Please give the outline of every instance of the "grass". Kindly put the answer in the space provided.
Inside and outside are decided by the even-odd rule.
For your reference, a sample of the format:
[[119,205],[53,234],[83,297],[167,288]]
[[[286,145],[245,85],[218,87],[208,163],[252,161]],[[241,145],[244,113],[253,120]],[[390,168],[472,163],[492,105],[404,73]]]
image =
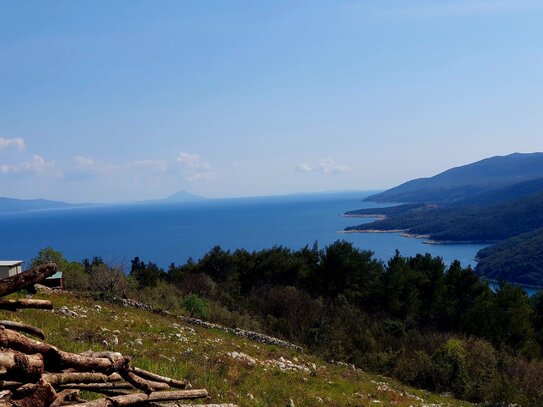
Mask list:
[[[66,351],[81,352],[88,350],[113,350],[132,356],[135,365],[166,376],[190,380],[194,388],[207,388],[214,402],[235,403],[241,406],[285,406],[292,400],[295,406],[395,406],[471,406],[469,403],[415,389],[402,385],[390,378],[385,378],[347,367],[325,362],[316,356],[258,343],[223,332],[184,324],[172,317],[153,314],[149,312],[73,296],[67,293],[59,294],[42,293],[33,297],[52,300],[57,311],[63,305],[77,313],[79,317],[69,317],[54,311],[32,310],[23,310],[16,312],[0,311],[0,319],[9,319],[34,325],[44,330],[48,342]],[[309,371],[282,370],[278,365],[283,357],[297,365],[307,367]],[[233,351],[247,355],[255,360],[236,359],[226,354]],[[116,346],[111,345],[116,334],[119,342]]]

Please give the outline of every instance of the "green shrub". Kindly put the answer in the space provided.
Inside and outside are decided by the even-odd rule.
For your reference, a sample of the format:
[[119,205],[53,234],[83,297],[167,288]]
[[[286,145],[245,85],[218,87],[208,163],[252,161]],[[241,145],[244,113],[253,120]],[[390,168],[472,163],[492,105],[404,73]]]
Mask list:
[[185,296],[182,304],[185,309],[191,317],[200,318],[205,318],[207,315],[207,306],[206,301],[202,298],[195,294],[190,294]]
[[79,263],[74,262],[68,264],[64,271],[63,275],[65,284],[65,287],[67,290],[84,292],[89,290],[90,282],[89,276],[84,269],[84,267]]
[[452,391],[458,397],[463,397],[466,392],[468,378],[466,358],[466,352],[460,339],[450,339],[438,349],[432,358],[433,370],[433,380],[438,391]]
[[432,384],[432,360],[426,352],[418,350],[414,352],[405,352],[398,358],[393,372],[394,376],[402,381],[421,388],[430,388]]
[[497,353],[491,344],[487,341],[476,339],[471,339],[463,343],[466,350],[466,366],[468,382],[465,397],[467,400],[478,401],[489,400],[495,393],[499,377],[498,372],[498,358]]

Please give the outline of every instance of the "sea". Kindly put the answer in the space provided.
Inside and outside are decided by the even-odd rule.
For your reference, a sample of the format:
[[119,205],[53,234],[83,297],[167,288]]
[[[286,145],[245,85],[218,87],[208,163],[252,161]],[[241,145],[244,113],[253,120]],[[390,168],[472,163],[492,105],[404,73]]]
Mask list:
[[321,248],[339,239],[351,242],[358,248],[372,251],[375,257],[385,262],[398,250],[405,256],[427,253],[442,257],[446,265],[457,259],[465,266],[476,264],[474,259],[477,252],[486,246],[481,244],[427,245],[420,239],[402,237],[396,233],[342,233],[344,227],[370,222],[367,218],[349,218],[340,216],[348,210],[386,206],[362,201],[372,192],[365,191],[248,198],[207,200],[190,203],[119,204],[115,205],[81,206],[66,208],[0,214],[0,259],[23,260],[28,264],[40,249],[48,246],[61,251],[69,260],[77,261],[98,256],[109,262],[129,266],[130,260],[137,256],[144,261],[151,261],[166,269],[171,263],[182,264],[190,258],[198,259],[216,245],[231,251],[240,248],[252,251],[279,245],[294,249],[317,243]]

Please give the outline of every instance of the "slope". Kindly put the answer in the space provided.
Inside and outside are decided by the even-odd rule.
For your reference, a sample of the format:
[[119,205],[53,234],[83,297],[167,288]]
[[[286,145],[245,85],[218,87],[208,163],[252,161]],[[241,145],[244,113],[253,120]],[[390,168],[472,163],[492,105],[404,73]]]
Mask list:
[[[235,402],[240,406],[285,406],[291,399],[296,406],[388,405],[401,406],[424,406],[432,403],[443,406],[467,406],[471,404],[444,396],[440,396],[417,390],[399,384],[391,379],[371,375],[348,366],[327,363],[314,356],[274,346],[264,345],[220,331],[204,329],[197,326],[190,326],[170,316],[159,315],[143,310],[106,303],[59,293],[41,293],[35,297],[53,300],[57,311],[23,310],[15,314],[17,320],[37,326],[44,330],[49,342],[68,351],[81,352],[89,349],[118,351],[131,356],[139,367],[172,377],[187,378],[195,385],[207,388],[212,396],[211,403]],[[0,319],[14,319],[14,313],[0,312]],[[118,336],[118,344],[114,344],[113,337]]]
[[[485,242],[503,240],[519,234],[528,232],[536,228],[543,227],[543,191],[522,198],[498,204],[481,206],[437,206],[433,205],[403,206],[381,212],[391,214],[389,218],[362,225],[347,227],[345,231],[382,230],[400,230],[419,235],[426,235],[430,238],[437,241],[453,241],[458,242],[473,241]],[[370,210],[356,212],[361,215]]]
[[516,236],[492,246],[479,251],[477,257],[479,261],[476,270],[480,275],[483,275],[490,279],[498,280],[502,279],[522,284],[543,286],[543,257],[540,252],[543,247],[543,227],[530,232]]

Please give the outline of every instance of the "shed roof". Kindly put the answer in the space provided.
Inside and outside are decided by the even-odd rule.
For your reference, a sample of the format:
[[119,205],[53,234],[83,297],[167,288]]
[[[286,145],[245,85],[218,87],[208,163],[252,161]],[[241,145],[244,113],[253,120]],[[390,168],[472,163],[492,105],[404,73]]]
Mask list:
[[7,267],[5,266],[11,267],[20,265],[24,262],[20,260],[0,260],[0,267],[2,266]]
[[59,271],[55,273],[46,279],[59,279],[63,278],[63,272],[61,271]]

